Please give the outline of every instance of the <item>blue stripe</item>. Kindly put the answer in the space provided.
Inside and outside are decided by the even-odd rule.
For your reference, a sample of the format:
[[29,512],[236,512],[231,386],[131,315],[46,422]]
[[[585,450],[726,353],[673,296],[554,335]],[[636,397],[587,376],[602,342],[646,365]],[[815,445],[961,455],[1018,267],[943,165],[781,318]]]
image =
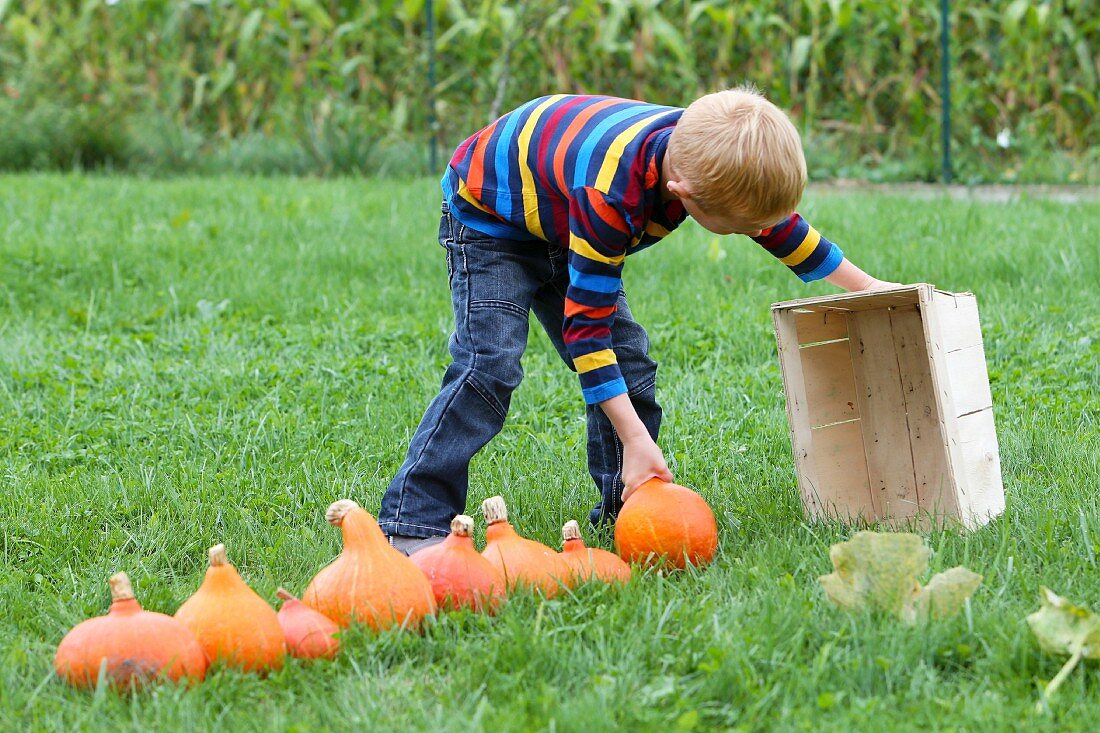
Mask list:
[[799,275],[800,279],[804,282],[812,282],[824,278],[836,270],[839,266],[844,258],[844,254],[838,246],[830,242],[831,249],[825,260],[810,272]]
[[532,100],[510,113],[498,140],[494,153],[494,168],[496,175],[496,181],[497,195],[494,210],[503,219],[510,219],[512,212],[511,191],[507,190],[513,185],[518,185],[519,181],[511,181],[512,175],[509,167],[510,147],[514,141],[514,133],[528,109],[547,99],[543,97]]
[[612,127],[625,120],[629,120],[634,117],[642,117],[659,110],[666,109],[673,110],[669,107],[654,105],[632,105],[625,109],[609,115],[600,122],[585,139],[577,156],[574,172],[574,187],[582,187],[587,185],[588,174],[592,156],[597,148],[604,142],[603,138]]
[[582,389],[582,391],[586,404],[595,404],[628,392],[624,378],[620,378],[594,387]]
[[601,293],[616,293],[622,288],[622,283],[621,278],[587,274],[580,271],[571,265],[568,266],[570,284],[585,290]]

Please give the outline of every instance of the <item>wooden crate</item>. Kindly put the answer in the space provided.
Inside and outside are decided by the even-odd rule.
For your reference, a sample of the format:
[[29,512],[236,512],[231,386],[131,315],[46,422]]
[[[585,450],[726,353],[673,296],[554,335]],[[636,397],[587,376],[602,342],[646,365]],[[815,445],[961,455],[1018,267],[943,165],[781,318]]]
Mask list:
[[785,390],[792,444],[803,503],[809,516],[924,526],[955,518],[968,528],[978,527],[1004,511],[1004,497],[991,396],[975,297],[969,293],[948,293],[924,283],[881,291],[844,294],[782,302],[772,307]]

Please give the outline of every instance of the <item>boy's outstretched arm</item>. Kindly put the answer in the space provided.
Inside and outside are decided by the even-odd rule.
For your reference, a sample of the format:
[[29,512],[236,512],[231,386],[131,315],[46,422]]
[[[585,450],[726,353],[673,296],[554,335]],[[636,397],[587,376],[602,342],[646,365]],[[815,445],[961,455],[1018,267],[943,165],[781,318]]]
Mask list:
[[847,291],[870,290],[879,290],[899,286],[900,283],[879,280],[868,274],[852,263],[845,256],[835,271],[823,278],[828,282]]
[[793,213],[789,218],[751,238],[790,268],[804,283],[822,279],[848,291],[881,289],[899,285],[892,282],[879,280],[869,275],[849,261],[838,246],[831,242],[812,227],[797,213]]

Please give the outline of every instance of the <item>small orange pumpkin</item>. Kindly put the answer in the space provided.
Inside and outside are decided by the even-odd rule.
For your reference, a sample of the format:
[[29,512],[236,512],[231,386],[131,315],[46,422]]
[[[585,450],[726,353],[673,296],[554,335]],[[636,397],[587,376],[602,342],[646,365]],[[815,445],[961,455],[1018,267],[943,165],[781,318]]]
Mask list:
[[329,505],[326,516],[330,523],[342,529],[344,544],[342,554],[315,575],[303,595],[302,602],[346,628],[353,622],[363,623],[376,631],[396,626],[417,628],[424,617],[432,615],[437,610],[431,583],[410,559],[390,545],[373,517],[352,500],[344,499]]
[[198,590],[177,610],[175,617],[191,630],[211,661],[223,661],[230,666],[251,672],[277,671],[283,666],[286,648],[283,632],[274,609],[245,583],[234,566],[229,564],[224,544],[218,544],[208,550],[209,565],[204,579]]
[[684,568],[686,564],[703,565],[713,560],[717,550],[717,526],[711,509],[700,495],[686,487],[653,478],[643,483],[630,495],[618,515],[615,526],[615,542],[619,556],[629,562],[651,564],[671,568]]
[[478,612],[484,611],[493,612],[505,595],[505,582],[501,572],[476,550],[470,534],[473,527],[473,518],[459,514],[451,522],[451,534],[440,543],[414,553],[409,558],[428,578],[431,583],[436,601],[439,606],[451,610],[465,607]]
[[134,596],[130,580],[125,573],[118,573],[109,579],[113,603],[106,615],[85,620],[69,631],[58,646],[54,662],[58,676],[78,689],[96,687],[102,667],[107,681],[119,690],[132,690],[162,677],[175,683],[185,678],[191,681],[202,681],[207,669],[207,661],[202,648],[191,632],[177,620],[165,614],[144,610]]
[[486,532],[486,546],[481,554],[502,573],[510,591],[521,584],[541,591],[546,598],[553,598],[569,578],[569,569],[554,550],[543,544],[520,536],[508,521],[507,507],[503,497],[495,496],[483,501],[482,508],[487,525]]
[[279,622],[283,630],[288,650],[292,656],[303,659],[334,658],[338,652],[341,643],[335,635],[340,631],[340,627],[330,619],[301,602],[288,591],[280,587],[275,594],[284,601],[277,614]]
[[578,582],[586,582],[594,579],[609,583],[624,583],[631,579],[631,569],[619,556],[601,548],[590,548],[585,545],[581,535],[579,523],[575,520],[570,520],[562,527],[563,550],[559,557],[571,567],[574,576]]

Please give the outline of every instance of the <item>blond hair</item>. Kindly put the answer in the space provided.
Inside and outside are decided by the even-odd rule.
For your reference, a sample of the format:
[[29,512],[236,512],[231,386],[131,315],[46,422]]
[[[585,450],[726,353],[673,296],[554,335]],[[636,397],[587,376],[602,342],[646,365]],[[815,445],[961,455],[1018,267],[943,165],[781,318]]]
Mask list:
[[690,186],[692,199],[705,213],[733,215],[745,223],[764,228],[773,225],[794,211],[801,197],[807,181],[806,165],[798,132],[787,116],[754,88],[749,86],[708,94],[698,99],[685,109],[670,138],[668,150],[675,174]]

